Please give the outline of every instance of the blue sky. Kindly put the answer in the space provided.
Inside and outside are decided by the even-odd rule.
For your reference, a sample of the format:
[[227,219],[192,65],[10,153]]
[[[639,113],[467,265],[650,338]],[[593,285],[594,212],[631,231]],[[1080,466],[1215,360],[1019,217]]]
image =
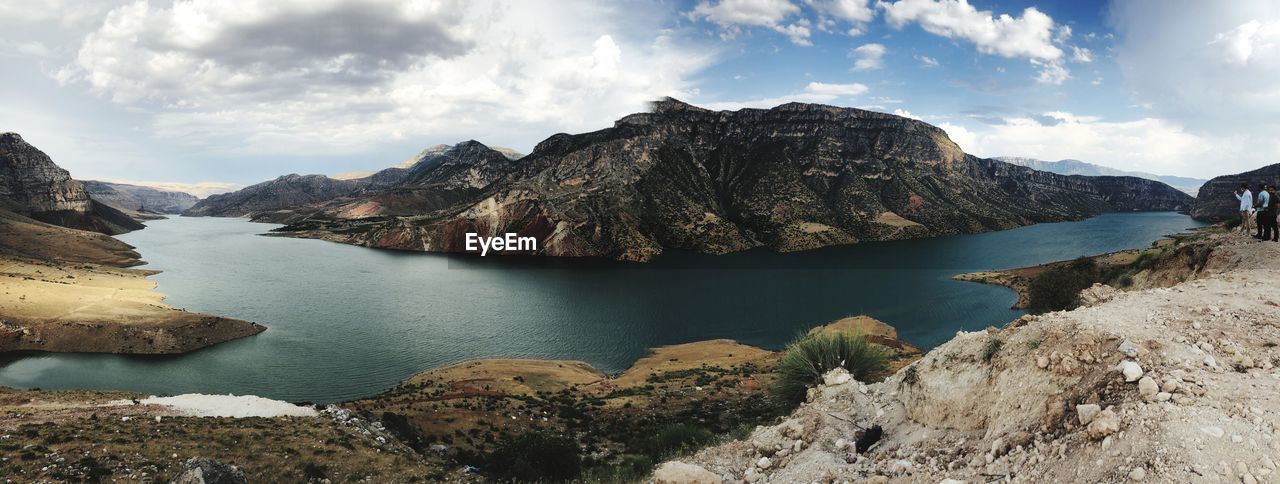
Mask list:
[[700,0],[667,2],[354,0],[36,1],[0,0],[0,130],[18,131],[78,177],[181,186],[203,194],[295,172],[332,174],[373,170],[399,162],[426,146],[472,139],[525,151],[552,133],[596,130],[666,94],[714,109],[766,107],[794,100],[864,108],[919,118],[943,128],[967,151],[981,156],[1012,155],[1051,159],[1074,158],[1125,169],[1204,177],[1272,164],[1280,153],[1280,6],[1263,0],[1215,3],[1171,0],[1029,2],[969,0]]

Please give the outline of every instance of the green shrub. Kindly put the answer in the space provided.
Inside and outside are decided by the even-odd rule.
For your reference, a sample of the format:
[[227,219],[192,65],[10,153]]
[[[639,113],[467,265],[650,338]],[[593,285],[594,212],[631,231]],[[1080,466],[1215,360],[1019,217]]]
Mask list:
[[802,336],[788,345],[777,365],[777,378],[772,387],[772,394],[784,405],[793,406],[803,401],[806,395],[807,389],[820,383],[823,375],[829,371],[842,366],[855,378],[861,381],[867,381],[885,371],[890,356],[884,348],[868,342],[863,335],[855,334],[837,333],[833,334],[811,334]]
[[993,336],[988,340],[983,349],[982,355],[985,362],[990,362],[999,351],[1003,345],[1003,341]]
[[540,433],[535,432],[522,435],[506,442],[488,456],[482,471],[491,477],[501,481],[532,482],[563,482],[577,479],[581,472],[582,461],[577,443],[572,439],[561,435]]
[[628,452],[645,455],[656,462],[673,455],[698,449],[715,441],[716,435],[705,427],[683,423],[676,423],[661,427],[657,431],[643,437],[627,446]]
[[1078,304],[1078,295],[1080,291],[1091,286],[1096,280],[1096,266],[1091,262],[1087,265],[1078,260],[1067,265],[1048,269],[1034,278],[1028,286],[1028,311],[1034,314],[1063,310],[1074,309]]
[[1230,230],[1239,227],[1241,223],[1241,216],[1237,215],[1227,219],[1223,222],[1226,229]]

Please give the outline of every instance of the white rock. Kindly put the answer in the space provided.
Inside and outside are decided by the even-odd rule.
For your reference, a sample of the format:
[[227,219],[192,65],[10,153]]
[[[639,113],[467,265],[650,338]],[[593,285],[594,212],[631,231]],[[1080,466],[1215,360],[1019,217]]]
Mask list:
[[1135,467],[1129,474],[1129,478],[1134,481],[1140,481],[1144,480],[1146,476],[1146,470],[1142,467]]
[[1216,359],[1211,355],[1206,355],[1203,360],[1203,365],[1211,367],[1217,367]]
[[762,457],[757,461],[756,465],[759,469],[766,470],[772,465],[772,461],[767,457]]
[[1143,375],[1143,371],[1140,365],[1134,361],[1126,360],[1118,364],[1117,368],[1122,374],[1126,382],[1133,382],[1138,380]]
[[671,461],[664,464],[654,471],[653,481],[658,484],[721,484],[722,478],[702,467],[677,461]]
[[828,386],[842,385],[850,382],[853,378],[846,369],[842,367],[839,367],[827,373],[823,377],[824,384]]
[[1222,428],[1215,426],[1207,426],[1201,428],[1201,431],[1215,438],[1221,438],[1226,434]]
[[1101,410],[1101,406],[1094,404],[1083,404],[1075,406],[1079,423],[1082,425],[1088,425]]
[[910,461],[904,460],[897,460],[892,464],[891,469],[892,474],[902,474],[911,472],[914,466]]
[[1138,349],[1127,339],[1123,340],[1118,349],[1122,353],[1131,358],[1134,358],[1138,356]]
[[1162,392],[1155,393],[1154,401],[1160,402],[1164,402],[1168,401],[1172,398],[1172,394],[1168,392]]
[[1141,396],[1148,399],[1153,398],[1159,391],[1159,387],[1155,380],[1149,376],[1142,376],[1138,382],[1138,391]]
[[1177,380],[1171,377],[1166,377],[1162,383],[1160,389],[1162,392],[1173,393],[1178,389],[1178,384]]
[[1088,435],[1095,440],[1099,440],[1103,438],[1119,431],[1120,423],[1119,416],[1110,408],[1097,413],[1087,428]]

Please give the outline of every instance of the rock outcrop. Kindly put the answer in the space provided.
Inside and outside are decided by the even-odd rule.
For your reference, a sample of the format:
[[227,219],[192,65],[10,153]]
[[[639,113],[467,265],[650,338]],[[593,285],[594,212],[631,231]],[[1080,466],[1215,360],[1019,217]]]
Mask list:
[[112,235],[139,229],[144,226],[120,211],[91,199],[81,183],[72,179],[68,172],[55,164],[46,154],[26,142],[16,133],[1,133],[0,138],[0,208],[41,221],[67,227],[94,231]]
[[1280,164],[1274,164],[1254,170],[1238,174],[1215,177],[1204,184],[1201,188],[1191,211],[1192,217],[1198,220],[1210,222],[1221,221],[1239,214],[1239,203],[1234,196],[1234,192],[1242,183],[1247,184],[1251,192],[1256,195],[1258,183],[1266,183],[1274,185],[1280,182]]
[[195,205],[199,199],[195,196],[188,193],[135,185],[89,180],[81,182],[91,198],[112,207],[125,212],[134,212],[144,214],[179,214]]
[[[1153,482],[1270,482],[1276,473],[1275,453],[1280,447],[1280,398],[1262,382],[1272,381],[1280,355],[1275,346],[1280,330],[1273,324],[1276,305],[1271,287],[1280,282],[1280,245],[1259,244],[1241,235],[1209,235],[1204,243],[1214,247],[1207,270],[1173,287],[1121,292],[1086,308],[1021,318],[1002,330],[963,332],[878,384],[866,384],[833,377],[811,391],[809,400],[776,425],[757,428],[750,436],[680,458],[682,468],[707,471],[728,481],[765,482],[1125,482],[1149,479]],[[873,434],[877,438],[868,446],[855,445]]]
[[1187,207],[1192,199],[1161,183],[1133,178],[1064,176],[965,154],[941,129],[916,120],[856,109],[793,103],[767,110],[711,111],[668,99],[655,103],[651,112],[629,115],[608,129],[577,135],[557,134],[540,143],[528,156],[512,161],[474,141],[454,146],[450,162],[415,164],[421,175],[386,189],[370,186],[322,206],[294,207],[291,223],[279,233],[391,249],[462,252],[466,232],[489,236],[511,232],[539,239],[539,255],[593,256],[642,261],[671,248],[718,254],[763,247],[786,252],[838,244],[989,231],[1042,222],[1078,219],[1108,211],[1175,210]]

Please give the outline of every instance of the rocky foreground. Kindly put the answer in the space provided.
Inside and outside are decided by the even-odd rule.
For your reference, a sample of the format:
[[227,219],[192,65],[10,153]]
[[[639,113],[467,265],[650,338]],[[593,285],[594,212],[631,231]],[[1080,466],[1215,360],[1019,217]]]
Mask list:
[[1280,452],[1280,369],[1280,292],[1280,244],[1261,243],[1236,235],[1216,234],[1205,241],[1215,247],[1206,264],[1172,287],[1122,292],[1100,285],[1081,293],[1083,308],[1023,318],[1003,329],[961,334],[880,383],[865,386],[839,371],[827,375],[826,384],[811,391],[809,401],[778,425],[757,428],[749,437],[707,449],[661,466],[652,477],[658,482],[1131,482],[1267,482],[1275,479]]

